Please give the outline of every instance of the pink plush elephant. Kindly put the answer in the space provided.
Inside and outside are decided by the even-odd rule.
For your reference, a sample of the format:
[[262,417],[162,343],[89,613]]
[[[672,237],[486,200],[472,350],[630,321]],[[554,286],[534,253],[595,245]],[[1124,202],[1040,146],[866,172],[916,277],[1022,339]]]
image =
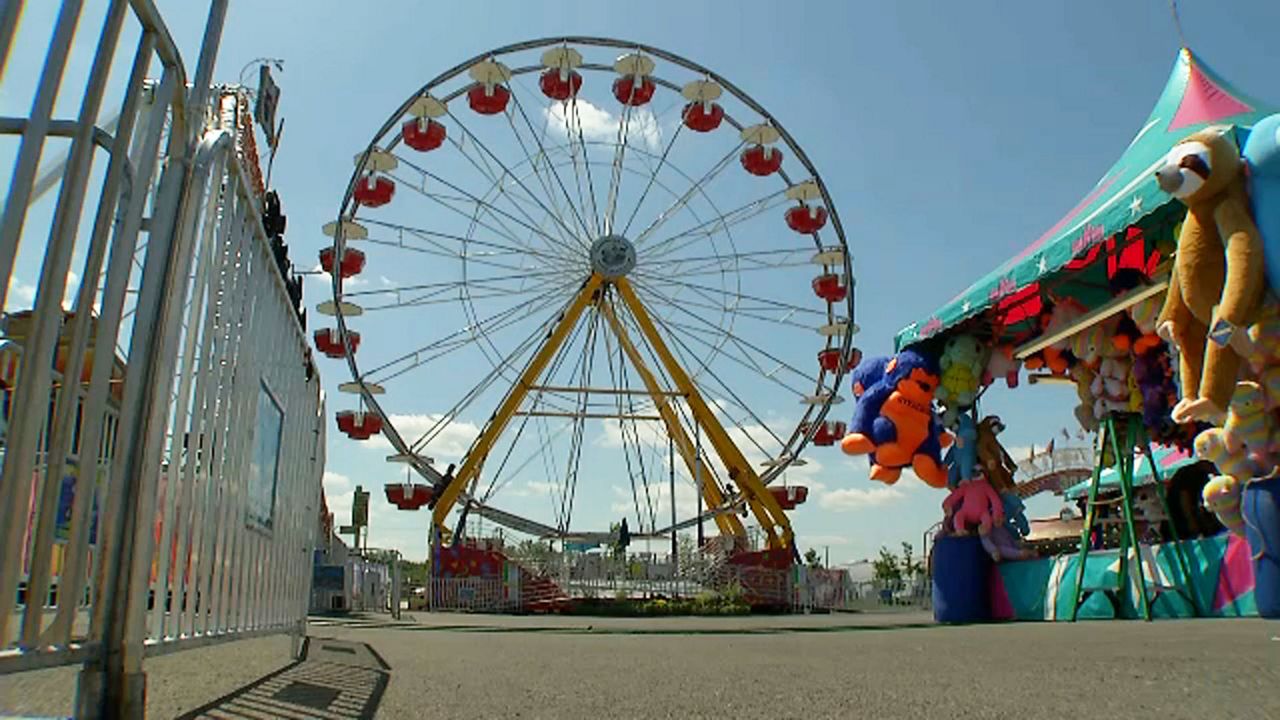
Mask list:
[[995,526],[1002,524],[1004,520],[1003,503],[985,477],[977,476],[970,480],[960,483],[943,502],[943,508],[955,534],[960,535],[968,534],[971,526],[976,525],[979,533],[985,535]]

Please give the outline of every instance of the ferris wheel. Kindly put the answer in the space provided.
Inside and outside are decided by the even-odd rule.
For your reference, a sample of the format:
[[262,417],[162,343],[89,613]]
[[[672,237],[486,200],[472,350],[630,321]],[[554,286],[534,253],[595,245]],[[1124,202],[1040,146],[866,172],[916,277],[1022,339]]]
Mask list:
[[[316,308],[333,323],[314,332],[319,351],[347,361],[353,380],[340,388],[356,396],[337,415],[338,428],[352,439],[389,442],[410,480],[387,485],[387,499],[403,509],[431,508],[433,525],[448,538],[473,515],[540,537],[590,539],[602,535],[574,522],[575,507],[594,498],[631,520],[632,534],[665,535],[705,518],[727,535],[744,536],[743,516],[755,518],[771,548],[794,546],[787,511],[804,497],[776,482],[808,444],[832,445],[844,434],[843,423],[826,420],[842,376],[856,358],[852,262],[835,208],[815,168],[795,141],[762,106],[715,72],[664,50],[612,39],[574,37],[530,41],[488,51],[441,74],[404,100],[359,154],[337,218],[323,227],[334,243],[321,252],[321,264],[332,276],[333,299]],[[677,478],[702,509],[676,514]]]

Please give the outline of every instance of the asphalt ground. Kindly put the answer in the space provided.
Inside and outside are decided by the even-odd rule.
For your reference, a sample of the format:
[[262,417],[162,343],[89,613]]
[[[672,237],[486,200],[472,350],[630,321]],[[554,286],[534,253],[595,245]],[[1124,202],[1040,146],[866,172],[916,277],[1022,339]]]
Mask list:
[[[1280,622],[1252,619],[1030,623],[953,627],[936,627],[925,613],[650,619],[413,614],[396,623],[384,616],[312,622],[309,660],[297,666],[289,662],[287,638],[260,639],[173,654],[149,661],[149,717],[203,716],[360,718],[1009,718],[1189,718],[1280,718]],[[0,712],[67,714],[75,670],[60,668],[0,678]],[[308,688],[333,704],[312,714],[286,702],[312,702],[297,693]]]

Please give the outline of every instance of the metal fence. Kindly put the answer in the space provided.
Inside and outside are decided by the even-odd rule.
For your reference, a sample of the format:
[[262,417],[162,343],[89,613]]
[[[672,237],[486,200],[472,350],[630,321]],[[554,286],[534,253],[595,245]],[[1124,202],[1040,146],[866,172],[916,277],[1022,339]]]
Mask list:
[[[141,716],[144,704],[142,661],[147,655],[261,633],[304,630],[324,449],[323,399],[302,329],[261,225],[259,192],[242,158],[235,95],[211,91],[210,79],[227,3],[213,0],[195,76],[189,81],[182,58],[151,0],[109,0],[76,121],[53,119],[54,103],[65,90],[64,71],[84,2],[63,0],[28,116],[0,118],[0,139],[17,149],[0,226],[0,305],[6,308],[3,344],[16,360],[5,382],[4,451],[0,490],[0,672],[84,661],[77,701],[77,716]],[[114,134],[97,125],[116,58],[130,61]],[[0,6],[0,74],[12,46],[23,2],[12,0]],[[43,157],[53,157],[65,139],[70,149],[51,182],[37,175]],[[35,278],[34,307],[23,313],[11,288]],[[58,188],[47,230],[39,226],[44,192]],[[86,206],[90,177],[101,175],[101,190]],[[116,52],[128,32],[138,36],[136,50]],[[106,168],[93,168],[97,151],[105,151]],[[93,216],[87,232],[81,232],[81,213]]]

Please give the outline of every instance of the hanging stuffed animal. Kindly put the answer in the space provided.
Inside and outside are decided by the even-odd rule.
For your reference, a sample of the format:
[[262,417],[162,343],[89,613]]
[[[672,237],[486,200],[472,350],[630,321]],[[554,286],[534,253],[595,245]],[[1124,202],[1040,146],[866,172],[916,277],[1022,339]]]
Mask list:
[[1166,344],[1161,341],[1158,345],[1136,356],[1133,362],[1132,377],[1136,384],[1142,400],[1141,411],[1144,425],[1153,441],[1160,443],[1170,442],[1179,436],[1177,424],[1173,422],[1170,413],[1177,397],[1177,389],[1173,379],[1171,361]]
[[962,335],[948,338],[940,360],[941,382],[937,392],[937,399],[945,408],[942,419],[945,427],[954,428],[962,410],[971,407],[975,401],[980,387],[982,374],[987,362],[987,348],[976,338],[970,335]]
[[855,366],[854,370],[850,373],[852,394],[855,400],[860,399],[866,390],[878,383],[883,377],[886,367],[891,359],[888,355],[868,359],[864,359]]
[[1014,358],[1014,349],[1012,345],[1004,344],[991,349],[989,360],[981,381],[984,387],[990,385],[998,378],[1004,378],[1008,388],[1017,388],[1019,381],[1019,372],[1022,362]]
[[1241,494],[1245,483],[1230,475],[1219,475],[1210,479],[1205,485],[1202,491],[1202,498],[1205,508],[1214,514],[1222,524],[1231,532],[1242,537],[1245,535],[1245,525],[1241,511]]
[[1241,364],[1241,354],[1237,348],[1257,313],[1266,286],[1262,239],[1250,214],[1242,158],[1225,128],[1210,128],[1191,135],[1173,148],[1155,176],[1161,189],[1183,202],[1189,208],[1181,227],[1174,267],[1158,327],[1161,336],[1176,345],[1181,357],[1181,399],[1172,413],[1174,421],[1208,420],[1228,410]]
[[1255,382],[1243,381],[1237,384],[1224,426],[1203,431],[1196,437],[1194,445],[1197,456],[1213,462],[1221,474],[1231,476],[1241,481],[1268,474],[1272,467],[1270,456],[1275,430],[1273,418],[1267,410],[1261,387]]
[[[1047,369],[1049,373],[1058,376],[1066,376],[1070,365],[1070,348],[1071,339],[1067,338],[1044,348],[1028,358],[1024,364],[1028,370]],[[1055,334],[1076,322],[1085,311],[1082,305],[1068,298],[1056,301],[1048,311],[1041,314],[1041,335]]]
[[1267,293],[1259,319],[1248,329],[1249,351],[1247,359],[1252,376],[1262,387],[1269,410],[1280,409],[1280,304],[1272,293]]
[[998,416],[993,415],[983,418],[978,425],[978,462],[982,472],[994,486],[1001,487],[1012,486],[1017,464],[1008,454],[996,438],[1004,429],[1004,425]]
[[977,441],[978,437],[976,423],[971,413],[962,413],[958,419],[954,442],[945,455],[944,462],[948,471],[948,486],[954,488],[964,481],[972,479],[977,461]]
[[943,503],[943,509],[952,531],[957,535],[967,535],[974,526],[980,535],[986,535],[996,526],[1002,525],[1004,521],[1003,505],[998,495],[984,476],[978,475],[972,479],[961,483],[950,493]]
[[1101,357],[1100,353],[1102,345],[1106,340],[1100,326],[1094,325],[1082,331],[1072,338],[1070,348],[1074,359],[1068,372],[1075,385],[1079,402],[1073,413],[1082,429],[1091,433],[1098,428],[1098,420],[1095,414],[1095,405],[1097,400],[1092,389]]
[[1139,355],[1163,342],[1157,332],[1159,315],[1163,307],[1164,299],[1162,295],[1158,294],[1144,299],[1129,308],[1128,314],[1140,334],[1134,341],[1131,351],[1134,355]]
[[1263,253],[1268,283],[1274,292],[1280,293],[1280,114],[1274,114],[1256,123],[1250,132],[1241,153],[1247,164],[1250,207],[1265,248]]
[[951,436],[941,429],[933,411],[933,399],[938,385],[940,372],[936,360],[915,350],[904,350],[887,363],[883,377],[857,401],[849,432],[841,442],[842,451],[852,455],[872,453],[871,478],[891,484],[896,482],[903,468],[911,467],[922,480],[933,488],[946,487],[947,473],[941,462],[941,447],[950,444]]
[[1119,349],[1116,343],[1111,341],[1116,323],[1108,322],[1100,326],[1108,339],[1100,348],[1101,358],[1096,376],[1091,386],[1091,390],[1095,398],[1095,416],[1100,420],[1111,414],[1128,412],[1130,407],[1130,394],[1129,377],[1131,373],[1132,364],[1127,351]]

